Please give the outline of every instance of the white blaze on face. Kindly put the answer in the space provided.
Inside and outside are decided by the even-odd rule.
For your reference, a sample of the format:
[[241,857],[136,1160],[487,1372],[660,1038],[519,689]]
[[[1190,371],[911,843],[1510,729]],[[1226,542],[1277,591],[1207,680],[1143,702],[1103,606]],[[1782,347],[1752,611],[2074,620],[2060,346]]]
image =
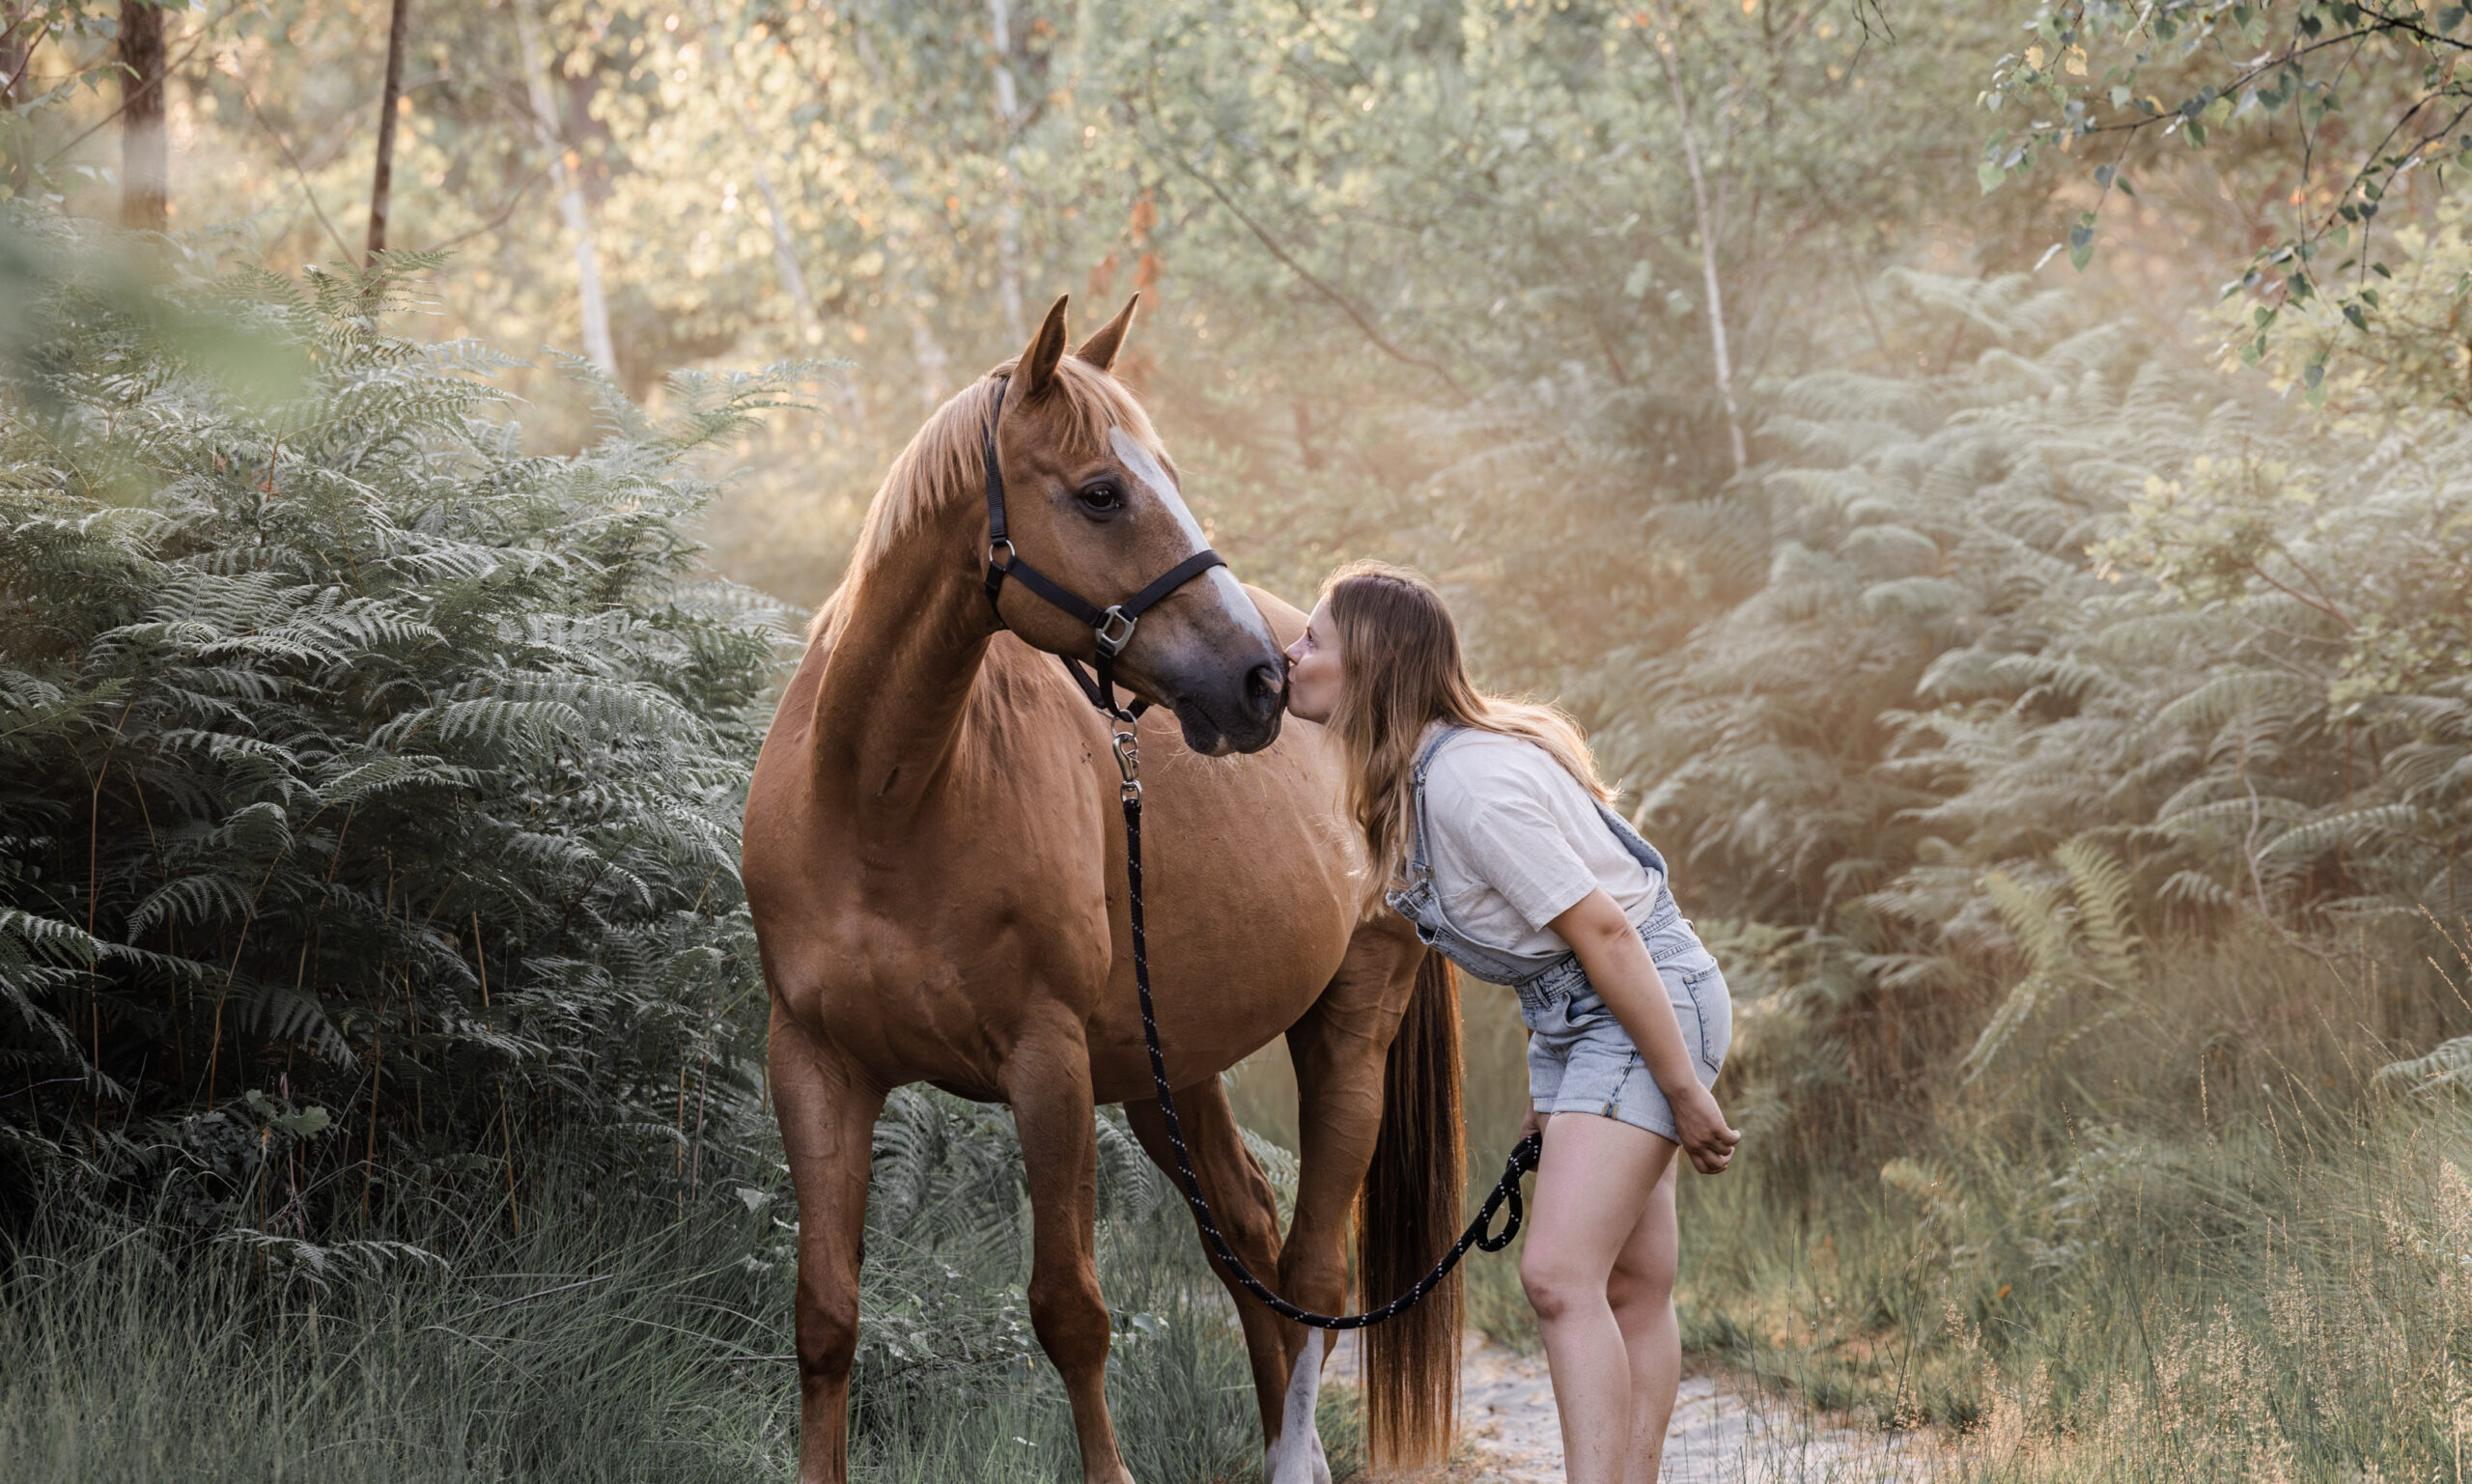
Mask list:
[[[1120,427],[1110,429],[1110,444],[1117,459],[1135,482],[1146,489],[1178,524],[1189,544],[1186,556],[1207,548],[1209,541],[1154,452]],[[1277,648],[1266,627],[1260,627],[1258,612],[1228,567],[1220,564],[1194,579],[1210,588],[1226,615],[1244,615],[1264,640]]]
[[1121,427],[1110,429],[1110,445],[1119,462],[1136,480],[1147,488],[1175,519],[1188,537],[1193,550],[1202,549],[1209,544],[1201,528],[1183,500],[1172,479],[1167,475],[1155,454]]

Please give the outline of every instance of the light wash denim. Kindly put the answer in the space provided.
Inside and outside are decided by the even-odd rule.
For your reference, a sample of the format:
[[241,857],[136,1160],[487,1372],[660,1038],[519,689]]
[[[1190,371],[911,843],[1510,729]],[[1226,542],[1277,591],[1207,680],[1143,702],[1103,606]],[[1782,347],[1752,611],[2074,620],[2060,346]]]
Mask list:
[[[1387,900],[1414,924],[1421,942],[1473,975],[1513,988],[1531,1034],[1528,1051],[1532,1107],[1541,1113],[1588,1112],[1617,1119],[1679,1142],[1668,1099],[1644,1068],[1640,1051],[1590,983],[1575,952],[1526,954],[1480,943],[1456,926],[1443,907],[1427,855],[1426,776],[1438,749],[1464,728],[1446,728],[1427,745],[1415,764],[1416,835],[1405,885]],[[1645,919],[1638,929],[1664,984],[1702,1085],[1713,1085],[1730,1043],[1732,1006],[1724,975],[1671,898],[1665,860],[1622,817],[1599,800],[1598,813],[1615,836],[1650,875],[1654,894]]]

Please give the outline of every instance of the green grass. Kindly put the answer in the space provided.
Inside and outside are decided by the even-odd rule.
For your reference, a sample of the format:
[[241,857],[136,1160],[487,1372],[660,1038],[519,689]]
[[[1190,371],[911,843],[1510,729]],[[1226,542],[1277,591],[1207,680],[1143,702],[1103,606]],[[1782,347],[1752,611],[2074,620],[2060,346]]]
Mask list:
[[[311,1480],[742,1480],[793,1475],[797,1429],[796,1367],[784,1361],[792,1323],[785,1202],[772,1190],[727,1183],[683,1212],[670,1199],[597,1193],[571,1168],[528,1199],[520,1237],[504,1221],[398,1220],[394,1233],[435,1258],[328,1245],[323,1279],[303,1269],[307,1247],[231,1245],[169,1254],[145,1233],[58,1235],[15,1253],[0,1310],[0,1475],[13,1481]],[[1022,1225],[972,1178],[918,1182],[872,1223],[853,1454],[855,1477],[877,1484],[1054,1479],[1073,1470],[1074,1442],[1059,1383],[1027,1332]],[[1115,1190],[1103,1234],[1103,1283],[1119,1319],[1109,1387],[1122,1444],[1139,1478],[1169,1483],[1249,1476],[1258,1456],[1258,1423],[1231,1308],[1204,1268],[1182,1209]],[[939,1150],[935,1169],[1006,1156],[1000,1118]]]
[[1872,1425],[1947,1427],[1967,1475],[1990,1479],[2459,1479],[2472,1452],[2472,1107],[2379,1090],[2373,986],[2393,970],[2373,957],[2326,962],[2255,942],[2153,955],[2131,1004],[2054,1027],[2003,1078],[1940,1087],[1904,1146],[1862,1165],[1785,1173],[1747,1145],[1746,1178],[1684,1179],[1682,1310],[1689,1348]]

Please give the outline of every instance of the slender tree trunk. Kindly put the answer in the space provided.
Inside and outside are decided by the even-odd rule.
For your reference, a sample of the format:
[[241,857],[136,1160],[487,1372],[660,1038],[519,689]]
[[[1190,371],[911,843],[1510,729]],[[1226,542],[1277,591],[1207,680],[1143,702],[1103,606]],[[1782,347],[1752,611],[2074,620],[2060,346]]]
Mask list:
[[1009,67],[1010,47],[1010,0],[988,0],[993,41],[992,77],[997,115],[1004,141],[1005,188],[998,215],[998,294],[1010,342],[1020,342],[1025,338],[1020,269],[1021,210],[1019,194],[1018,102],[1014,78]]
[[554,121],[557,111],[545,68],[538,20],[532,9],[533,0],[516,0],[515,10],[536,136],[548,158],[552,183],[576,259],[583,340],[587,355],[613,381],[619,375],[610,331],[594,234],[580,180],[568,161],[568,153]]
[[784,290],[790,295],[801,328],[801,339],[809,338],[814,332],[817,321],[815,306],[797,257],[789,224],[775,189],[764,165],[757,163],[753,169],[753,179],[766,204],[771,224],[775,260]]
[[119,21],[119,60],[122,64],[123,224],[137,231],[161,232],[168,224],[168,167],[164,114],[164,10],[148,0],[123,0]]
[[387,244],[392,165],[407,32],[409,0],[392,0],[387,50],[368,223],[367,251],[372,261]]
[[0,111],[14,110],[24,95],[23,80],[35,45],[41,35],[34,25],[33,0],[0,0]]
[[1678,65],[1679,33],[1669,23],[1661,36],[1650,42],[1669,82],[1693,193],[1708,305],[1708,321],[1717,387],[1727,419],[1734,468],[1737,475],[1748,467],[1747,445],[1733,390],[1730,358],[1717,261],[1718,250],[1715,218],[1711,210],[1689,104]]
[[790,296],[799,324],[801,340],[809,340],[816,334],[818,322],[813,300],[797,257],[794,238],[780,199],[761,156],[767,146],[744,109],[733,104],[734,118],[757,156],[752,167],[753,181],[767,207],[777,270],[785,293]]

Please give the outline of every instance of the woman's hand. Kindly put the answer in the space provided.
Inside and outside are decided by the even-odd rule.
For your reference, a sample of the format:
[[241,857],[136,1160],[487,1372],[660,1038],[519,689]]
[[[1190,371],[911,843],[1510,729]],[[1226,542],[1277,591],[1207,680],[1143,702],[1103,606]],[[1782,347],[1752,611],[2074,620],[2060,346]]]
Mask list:
[[1531,1107],[1525,1116],[1519,1134],[1519,1141],[1524,1142],[1531,1135],[1541,1136],[1544,1132],[1549,1115],[1536,1110]]
[[1699,1080],[1692,1054],[1664,984],[1641,938],[1612,897],[1600,887],[1552,920],[1549,927],[1574,949],[1591,984],[1639,1050],[1644,1063],[1674,1112],[1679,1143],[1700,1172],[1712,1174],[1726,1169],[1741,1135],[1728,1126],[1713,1095]]
[[1721,1108],[1711,1092],[1693,1078],[1681,1089],[1667,1089],[1668,1099],[1675,1117],[1681,1146],[1698,1173],[1714,1174],[1725,1171],[1741,1137],[1739,1132],[1728,1127]]

